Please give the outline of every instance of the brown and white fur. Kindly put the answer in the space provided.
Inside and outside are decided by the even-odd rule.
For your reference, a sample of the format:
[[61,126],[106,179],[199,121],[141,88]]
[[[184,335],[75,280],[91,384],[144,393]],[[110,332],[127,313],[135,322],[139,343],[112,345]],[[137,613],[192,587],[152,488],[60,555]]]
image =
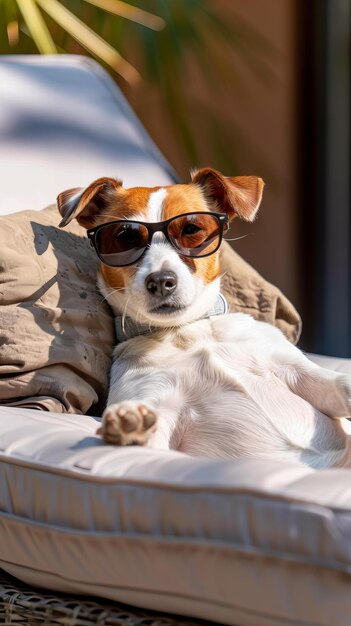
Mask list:
[[[139,263],[125,268],[112,268],[102,264],[98,286],[117,315],[127,315],[137,321],[157,328],[154,333],[129,339],[115,347],[108,400],[99,431],[107,443],[122,445],[138,444],[155,448],[176,449],[196,456],[219,457],[251,456],[296,461],[318,468],[347,465],[350,459],[350,439],[346,432],[349,422],[342,418],[351,415],[351,377],[318,367],[286,339],[277,328],[241,313],[204,318],[216,299],[219,291],[221,270],[218,252],[203,259],[181,258],[160,233],[156,233],[148,250]],[[63,226],[75,217],[83,227],[90,228],[115,219],[138,219],[148,222],[158,222],[185,212],[216,210],[252,222],[261,201],[263,181],[254,177],[227,178],[209,167],[194,173],[191,183],[149,188],[140,187],[125,189],[119,181],[105,177],[95,181],[88,188],[69,190],[59,195],[58,203]],[[177,275],[177,288],[171,297],[152,294],[147,290],[145,280],[152,273],[171,269]],[[154,312],[154,308],[164,301],[182,307],[177,312]]]

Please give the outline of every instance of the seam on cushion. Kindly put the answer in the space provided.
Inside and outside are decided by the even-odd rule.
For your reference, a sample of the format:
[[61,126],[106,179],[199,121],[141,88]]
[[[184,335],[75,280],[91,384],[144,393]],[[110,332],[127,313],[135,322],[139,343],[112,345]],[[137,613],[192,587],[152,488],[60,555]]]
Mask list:
[[39,534],[66,536],[71,540],[81,542],[87,539],[100,543],[110,539],[117,542],[153,545],[178,551],[183,549],[185,551],[199,549],[204,549],[222,553],[227,556],[232,556],[234,552],[238,558],[249,560],[261,559],[283,563],[290,565],[298,565],[319,571],[323,570],[337,574],[351,575],[351,563],[344,563],[334,560],[332,565],[321,560],[312,558],[306,559],[304,555],[282,551],[271,551],[253,546],[246,547],[232,542],[231,544],[211,539],[205,540],[192,537],[156,537],[152,535],[144,535],[136,533],[104,532],[62,528],[55,525],[16,516],[0,511],[0,523],[10,526],[19,526]]
[[[263,500],[268,500],[286,502],[293,504],[302,504],[311,508],[343,513],[350,511],[351,504],[346,507],[337,506],[316,502],[296,496],[286,495],[284,493],[271,491],[267,493],[263,488],[260,490],[256,488],[243,486],[237,487],[222,485],[189,485],[170,483],[148,482],[140,478],[110,477],[102,476],[91,474],[89,470],[85,473],[71,469],[59,468],[52,466],[42,465],[19,457],[7,456],[0,452],[0,465],[11,465],[21,468],[30,468],[37,472],[63,477],[68,477],[72,480],[82,481],[94,485],[100,483],[117,487],[126,486],[180,493],[205,493],[219,495],[247,495],[259,498]],[[290,488],[297,482],[302,481],[300,476],[287,485],[283,485]],[[317,470],[307,470],[306,476],[316,473]]]
[[[343,513],[350,511],[351,505],[347,508],[334,506],[330,504],[323,504],[294,496],[286,495],[283,493],[270,492],[266,493],[263,488],[260,490],[244,486],[240,487],[217,485],[181,485],[170,483],[146,482],[141,479],[120,477],[111,477],[101,476],[89,473],[83,473],[69,469],[45,466],[17,457],[7,456],[0,453],[0,465],[13,465],[16,467],[32,469],[37,472],[63,477],[68,477],[72,480],[76,480],[86,482],[92,485],[100,483],[115,486],[127,486],[155,490],[182,493],[205,493],[219,495],[247,495],[259,498],[263,500],[267,500],[287,502],[291,504],[302,504],[312,509],[317,509]],[[287,485],[290,489],[296,482],[301,480],[301,476]],[[307,476],[316,472],[315,471],[308,472]]]
[[[293,626],[320,626],[320,622],[302,620],[298,619],[273,615],[267,612],[263,612],[242,607],[236,604],[231,604],[221,601],[210,600],[194,596],[166,591],[139,589],[132,587],[117,585],[109,585],[105,583],[100,585],[69,579],[59,574],[54,573],[53,576],[67,582],[72,582],[92,589],[91,594],[96,596],[96,587],[98,586],[135,592],[142,594],[155,596],[158,595],[174,598],[184,599],[215,607],[222,607],[240,612],[250,616],[257,616],[261,618],[268,618],[273,621],[276,621],[279,626],[282,622]],[[33,571],[32,568],[8,561],[6,561],[0,558],[0,564],[7,564],[11,566],[20,567],[26,570]],[[193,619],[207,619],[188,614],[184,616]],[[153,610],[163,613],[163,609],[143,609],[148,611]],[[33,570],[41,574],[46,574],[46,571]],[[121,600],[120,601],[128,606],[129,602]],[[211,624],[217,624],[211,620]],[[143,608],[139,604],[139,608]]]
[[[159,595],[174,598],[184,599],[217,607],[224,607],[228,609],[239,611],[248,615],[261,617],[276,621],[280,624],[282,621],[293,626],[320,626],[320,623],[303,620],[303,621],[287,617],[276,616],[266,612],[257,611],[240,606],[236,604],[229,604],[225,602],[205,599],[202,597],[191,596],[184,593],[178,593],[167,591],[141,589],[133,587],[117,585],[110,585],[106,583],[99,585],[81,581],[73,580],[56,573],[52,575],[66,582],[71,582],[95,589],[95,595],[93,591],[91,593],[96,596],[96,587],[98,586],[135,592],[147,595]],[[6,564],[11,566],[20,567],[26,570],[33,571],[33,568],[9,561],[0,558],[0,564]],[[43,574],[52,573],[42,570],[35,569],[34,571]],[[196,617],[189,614],[185,616],[194,619],[207,619]],[[163,609],[143,609],[148,611],[153,610],[160,612]],[[130,603],[120,600],[127,605]]]
[[[223,492],[237,493],[237,487],[219,485],[191,485],[177,484],[172,482],[168,483],[163,483],[156,480],[148,481],[144,478],[109,477],[91,474],[89,469],[89,474],[66,468],[41,464],[37,462],[19,457],[9,456],[0,451],[0,464],[17,466],[21,468],[30,468],[41,473],[45,473],[63,476],[69,476],[73,479],[86,482],[97,483],[138,486],[142,487],[160,489],[170,489],[181,492],[210,490]],[[239,487],[239,490],[248,493],[254,493],[265,496],[264,492],[254,488],[245,487]],[[280,495],[273,492],[269,492],[268,496],[275,498]],[[306,476],[316,473],[317,470],[308,470],[306,472]],[[185,459],[190,462],[196,458]],[[294,484],[295,480],[288,484],[290,486]],[[296,480],[302,480],[300,475]],[[181,455],[183,461],[185,455]],[[94,419],[101,420],[101,418],[93,418]],[[285,497],[282,493],[280,497]],[[306,502],[302,499],[301,502]],[[292,499],[286,498],[290,501]]]

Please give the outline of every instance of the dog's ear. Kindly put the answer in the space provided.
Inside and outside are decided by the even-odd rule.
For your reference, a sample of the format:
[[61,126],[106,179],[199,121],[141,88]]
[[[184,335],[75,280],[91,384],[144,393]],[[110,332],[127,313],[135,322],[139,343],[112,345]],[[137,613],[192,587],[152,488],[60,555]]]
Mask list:
[[258,210],[262,197],[264,183],[262,179],[254,176],[225,177],[219,172],[207,166],[192,173],[192,182],[200,185],[208,201],[213,204],[217,210],[225,212],[231,219],[237,216],[246,221],[253,221]]
[[92,183],[85,189],[79,188],[75,188],[67,190],[59,194],[57,198],[57,205],[61,215],[62,219],[59,226],[64,227],[72,220],[76,218],[80,225],[86,228],[90,228],[96,225],[96,218],[102,217],[104,212],[108,211],[108,207],[118,192],[122,191],[122,182],[118,180],[104,177],[97,180]]

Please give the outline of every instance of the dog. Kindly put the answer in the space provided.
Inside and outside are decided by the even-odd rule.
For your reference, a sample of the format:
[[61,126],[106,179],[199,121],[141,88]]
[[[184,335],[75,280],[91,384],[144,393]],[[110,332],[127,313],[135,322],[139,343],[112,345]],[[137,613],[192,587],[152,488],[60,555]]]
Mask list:
[[148,188],[142,187],[124,188],[121,181],[110,178],[100,178],[84,189],[70,189],[58,195],[58,207],[62,217],[61,228],[75,218],[84,227],[101,261],[99,288],[114,311],[119,342],[114,351],[109,393],[99,432],[107,443],[123,446],[134,444],[155,448],[179,450],[194,456],[235,458],[240,457],[273,458],[305,464],[315,468],[346,466],[351,460],[347,418],[351,413],[351,377],[318,367],[286,339],[279,329],[242,313],[226,314],[226,303],[220,292],[220,266],[219,249],[223,236],[232,220],[237,217],[250,222],[254,220],[262,198],[263,181],[255,176],[227,177],[207,166],[194,172],[190,183]]

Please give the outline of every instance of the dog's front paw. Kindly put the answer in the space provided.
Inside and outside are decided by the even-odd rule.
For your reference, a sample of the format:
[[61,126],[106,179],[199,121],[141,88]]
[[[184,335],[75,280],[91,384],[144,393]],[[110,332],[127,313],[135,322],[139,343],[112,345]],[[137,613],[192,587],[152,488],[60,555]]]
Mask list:
[[133,401],[129,401],[116,404],[110,404],[103,413],[101,426],[96,433],[101,434],[106,443],[124,446],[127,445],[146,445],[151,435],[155,432],[157,423],[157,415],[147,404]]

